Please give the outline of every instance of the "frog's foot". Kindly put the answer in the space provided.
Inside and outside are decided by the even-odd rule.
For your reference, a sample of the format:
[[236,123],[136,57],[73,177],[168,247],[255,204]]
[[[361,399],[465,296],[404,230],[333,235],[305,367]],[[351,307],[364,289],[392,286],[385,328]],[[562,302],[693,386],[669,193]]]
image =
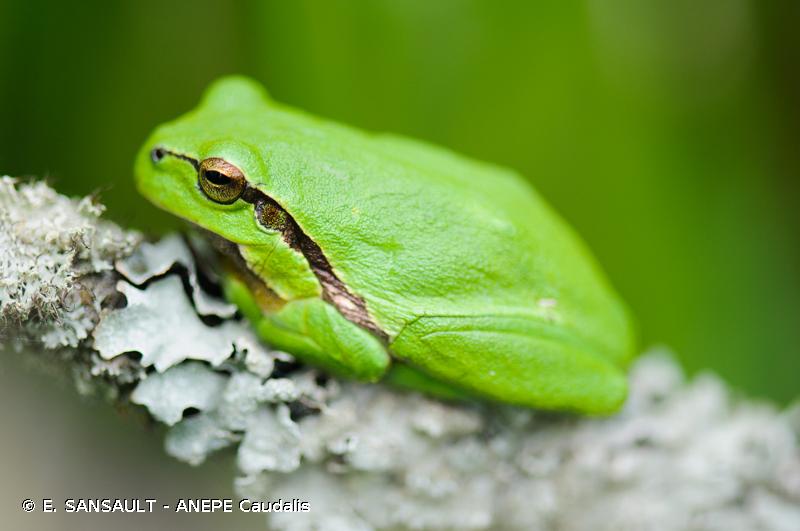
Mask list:
[[565,409],[587,413],[609,413],[617,410],[627,395],[627,385],[624,371],[580,342],[571,339],[556,327],[527,316],[504,315],[422,316],[407,324],[390,345],[390,349],[396,357],[424,370],[431,377],[483,397],[514,404],[545,409]]
[[390,359],[383,344],[373,335],[344,318],[332,305],[320,299],[310,298],[292,301],[288,303],[276,313],[261,315],[254,325],[259,335],[271,345],[278,349],[291,353],[303,361],[339,376],[365,381],[376,381],[382,377],[389,365]]
[[225,279],[224,288],[226,297],[237,305],[253,326],[261,338],[275,348],[292,354],[302,361],[321,368],[335,375],[364,381],[377,381],[384,375],[390,363],[390,358],[384,345],[377,337],[344,318],[333,306],[319,298],[305,298],[287,302],[283,301],[278,305],[264,305],[257,295],[240,279],[230,276]]

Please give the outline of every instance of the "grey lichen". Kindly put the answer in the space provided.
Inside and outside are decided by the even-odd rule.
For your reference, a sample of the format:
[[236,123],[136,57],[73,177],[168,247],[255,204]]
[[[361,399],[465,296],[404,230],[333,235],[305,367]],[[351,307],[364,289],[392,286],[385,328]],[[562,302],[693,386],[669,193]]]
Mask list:
[[198,314],[203,316],[212,315],[228,318],[233,316],[236,310],[235,306],[217,298],[208,295],[199,287],[198,273],[194,259],[189,249],[178,234],[172,234],[167,236],[157,243],[142,242],[136,253],[116,263],[116,269],[132,283],[140,285],[157,276],[165,275],[175,266],[183,267],[186,271],[188,282],[192,289],[191,293],[193,302]]
[[105,396],[138,404],[168,427],[165,450],[176,458],[199,466],[211,453],[227,447],[237,452],[237,492],[254,500],[298,499],[310,502],[311,512],[280,512],[269,515],[268,526],[277,529],[525,529],[800,530],[800,407],[782,412],[770,405],[734,397],[723,382],[709,373],[687,382],[675,361],[665,352],[649,352],[633,367],[631,395],[622,413],[610,418],[579,418],[495,405],[447,403],[380,385],[364,385],[327,378],[262,344],[226,303],[203,291],[192,252],[182,238],[171,237],[133,249],[138,236],[99,220],[100,207],[90,202],[65,199],[40,182],[24,186],[6,178],[0,181],[0,309],[9,345],[37,341],[36,357],[52,356],[54,346],[73,370],[80,389],[93,390],[99,380],[116,391]]
[[33,317],[41,326],[37,329],[38,337],[49,349],[61,346],[77,347],[98,321],[100,302],[95,295],[105,291],[97,286],[109,277],[102,275],[112,270],[114,261],[131,253],[139,238],[137,234],[100,219],[104,207],[90,198],[76,200],[61,196],[43,182],[21,184],[9,177],[0,177],[0,308],[0,324],[17,328]]
[[[142,355],[140,362],[145,367],[154,366],[160,373],[186,359],[205,360],[216,366],[220,364],[231,356],[240,339],[247,340],[252,333],[238,321],[227,321],[216,327],[207,327],[195,312],[190,299],[186,298],[181,279],[177,276],[171,275],[152,283],[145,289],[139,289],[125,281],[118,281],[116,288],[127,299],[127,306],[108,314],[94,329],[94,347],[104,359],[113,359],[121,353],[135,351]],[[252,340],[246,344],[254,345]]]
[[192,408],[208,410],[218,405],[227,379],[221,374],[202,364],[194,362],[188,362],[170,368],[162,374],[155,373],[142,380],[131,395],[131,402],[145,406],[153,417],[166,424],[173,425],[181,420],[185,410]]

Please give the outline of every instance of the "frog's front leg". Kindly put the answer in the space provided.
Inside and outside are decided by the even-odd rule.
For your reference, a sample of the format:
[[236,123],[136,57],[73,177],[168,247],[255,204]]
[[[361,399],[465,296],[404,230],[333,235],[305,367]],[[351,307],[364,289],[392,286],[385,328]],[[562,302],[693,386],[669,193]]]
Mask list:
[[381,341],[365,330],[344,318],[333,306],[319,298],[305,298],[287,302],[281,308],[264,313],[248,288],[238,280],[227,279],[225,289],[227,297],[237,304],[243,313],[252,323],[258,334],[273,347],[292,354],[303,361],[339,376],[372,382],[381,379],[390,364],[390,357]]

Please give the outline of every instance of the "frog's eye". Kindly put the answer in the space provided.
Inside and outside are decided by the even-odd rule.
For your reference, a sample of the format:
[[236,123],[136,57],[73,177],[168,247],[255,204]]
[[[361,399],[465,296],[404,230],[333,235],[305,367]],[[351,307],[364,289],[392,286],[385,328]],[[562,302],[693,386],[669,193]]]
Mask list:
[[199,186],[212,201],[223,204],[230,204],[234,202],[242,195],[246,188],[246,181],[243,173],[235,166],[220,158],[213,157],[203,160],[200,164],[198,174]]
[[166,156],[166,151],[163,149],[158,147],[153,149],[152,148],[150,155],[151,155],[151,159],[154,163],[158,163],[159,162]]

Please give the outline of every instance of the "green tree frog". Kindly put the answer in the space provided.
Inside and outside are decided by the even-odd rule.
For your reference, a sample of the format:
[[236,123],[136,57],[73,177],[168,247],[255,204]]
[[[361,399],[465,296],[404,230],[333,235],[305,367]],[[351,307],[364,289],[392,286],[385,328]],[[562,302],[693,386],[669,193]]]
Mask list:
[[448,150],[399,136],[368,133],[316,117],[274,102],[260,85],[243,77],[229,77],[212,84],[197,109],[155,129],[137,156],[135,171],[138,188],[151,202],[213,233],[228,262],[227,294],[268,343],[335,375],[371,382],[381,379],[439,395],[476,397],[529,407],[599,414],[617,411],[627,394],[625,369],[635,350],[629,313],[580,239],[522,178],[510,170],[466,158]]

